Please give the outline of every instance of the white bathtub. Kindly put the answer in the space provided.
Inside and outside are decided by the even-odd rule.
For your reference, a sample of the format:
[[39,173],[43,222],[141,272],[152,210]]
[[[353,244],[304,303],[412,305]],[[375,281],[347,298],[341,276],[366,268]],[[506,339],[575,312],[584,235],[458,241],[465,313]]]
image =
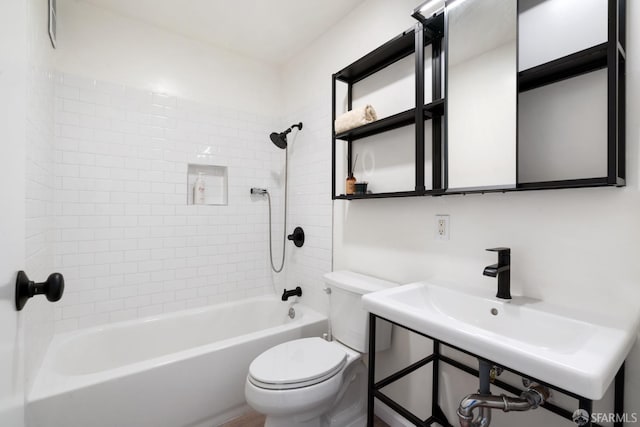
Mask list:
[[293,304],[296,314],[294,320],[288,317],[289,304],[272,297],[259,297],[251,299],[57,335],[53,340],[27,399],[27,427],[152,427],[217,426],[246,410],[244,383],[250,362],[263,351],[279,343],[302,337],[318,336],[327,331],[327,317],[299,304]]

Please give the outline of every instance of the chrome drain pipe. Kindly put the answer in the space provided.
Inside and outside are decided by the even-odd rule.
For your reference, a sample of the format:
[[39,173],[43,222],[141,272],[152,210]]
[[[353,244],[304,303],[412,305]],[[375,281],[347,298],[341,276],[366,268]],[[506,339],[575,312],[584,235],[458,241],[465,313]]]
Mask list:
[[[537,384],[533,384],[517,398],[504,395],[497,396],[482,394],[472,394],[465,397],[461,402],[457,411],[461,427],[488,427],[490,423],[491,419],[490,413],[491,409],[499,409],[505,412],[514,411],[525,411],[537,408],[549,398],[549,390],[545,387]],[[479,410],[478,416],[474,419],[473,412],[477,407]]]

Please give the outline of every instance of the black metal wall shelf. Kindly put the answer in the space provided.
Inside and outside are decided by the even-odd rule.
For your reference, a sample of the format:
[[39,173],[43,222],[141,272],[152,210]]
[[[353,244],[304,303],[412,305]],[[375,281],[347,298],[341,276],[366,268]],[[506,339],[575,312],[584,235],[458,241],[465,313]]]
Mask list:
[[353,84],[400,60],[414,53],[414,41],[415,37],[414,28],[411,28],[386,43],[338,72],[334,75],[335,79],[346,83]]
[[[347,109],[352,110],[352,99],[353,85],[392,64],[412,54],[415,58],[415,103],[416,107],[346,132],[335,134],[335,127],[332,125],[332,199],[351,200],[396,197],[410,197],[421,196],[429,192],[425,189],[425,148],[424,121],[443,115],[445,102],[442,98],[442,39],[444,35],[444,12],[423,23],[418,24],[333,75],[333,84],[332,95],[333,105],[332,118],[334,123],[336,118],[336,82],[347,83]],[[354,195],[336,194],[336,140],[346,141],[348,174],[352,173],[352,143],[358,140],[412,124],[415,124],[415,188],[404,191]],[[425,105],[424,98],[425,78],[424,49],[430,44],[432,48],[432,91],[435,101]],[[441,158],[442,136],[441,121],[435,119],[432,127],[433,149],[433,158]],[[441,185],[442,169],[440,163],[436,161],[432,172],[434,187],[439,189]]]
[[518,78],[519,92],[523,92],[566,79],[607,67],[607,55],[608,43],[603,43],[598,45],[526,70],[521,71]]
[[400,191],[398,192],[375,193],[359,194],[353,194],[347,195],[343,194],[335,196],[335,199],[344,200],[371,199],[382,198],[407,197],[411,197],[420,196],[424,194],[419,192],[413,191]]
[[415,123],[415,109],[412,109],[384,118],[348,131],[337,134],[335,138],[339,140],[352,141],[364,138]]

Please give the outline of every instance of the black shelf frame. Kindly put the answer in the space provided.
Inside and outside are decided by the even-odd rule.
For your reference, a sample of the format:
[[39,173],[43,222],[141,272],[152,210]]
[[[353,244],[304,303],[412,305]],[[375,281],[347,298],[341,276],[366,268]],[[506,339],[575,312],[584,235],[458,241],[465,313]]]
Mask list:
[[[442,176],[442,167],[439,161],[433,161],[433,190],[425,190],[425,169],[424,165],[425,153],[424,121],[433,119],[432,134],[434,159],[440,159],[442,155],[442,127],[440,118],[444,113],[444,101],[442,97],[442,46],[444,34],[444,13],[439,13],[423,23],[419,23],[333,75],[332,84],[332,200],[351,200],[398,197],[413,197],[436,193],[441,190]],[[347,162],[348,174],[352,174],[352,142],[412,124],[415,124],[415,185],[413,189],[405,191],[348,195],[336,193],[336,141],[345,141],[347,145]],[[352,110],[353,85],[411,54],[415,54],[415,103],[416,107],[339,134],[335,134],[336,104],[336,87],[338,82],[347,83],[347,110]],[[432,92],[434,101],[425,105],[424,95],[425,81],[424,50],[428,45],[432,45]]]
[[414,34],[415,28],[412,27],[384,44],[363,57],[334,74],[335,79],[352,85],[364,79],[413,53],[415,49]]
[[524,190],[559,189],[613,186],[620,187],[626,185],[626,144],[625,140],[626,122],[626,83],[626,53],[624,49],[626,45],[626,0],[608,0],[607,10],[608,36],[607,42],[592,47],[521,72],[518,79],[520,92],[534,89],[605,68],[607,69],[607,175],[603,177],[588,177],[577,179],[537,182],[518,182],[515,191]]
[[342,200],[372,199],[377,198],[386,198],[409,197],[413,197],[421,195],[421,193],[414,191],[399,191],[397,192],[374,193],[360,194],[351,194],[347,195],[343,194],[335,196],[335,199]]
[[[436,424],[446,427],[453,427],[439,405],[439,390],[440,364],[444,363],[479,378],[479,370],[452,358],[442,354],[442,348],[449,348],[470,356],[480,359],[480,356],[380,316],[369,312],[368,382],[367,407],[367,427],[373,427],[374,415],[374,400],[378,399],[416,426],[427,427]],[[433,342],[433,349],[432,354],[378,381],[375,380],[376,346],[376,320],[382,320],[426,338]],[[431,401],[432,415],[424,420],[419,417],[382,392],[381,389],[430,363],[432,367]],[[495,366],[499,366],[504,370],[542,385],[550,389],[577,400],[578,405],[577,409],[585,409],[590,416],[593,411],[593,400],[584,397],[535,378],[516,370],[482,358]],[[614,390],[614,406],[613,411],[617,416],[613,427],[623,427],[625,370],[624,361],[618,371],[613,382]],[[573,412],[549,402],[545,402],[540,407],[572,422]],[[520,395],[524,390],[496,378],[492,384],[516,396]],[[604,427],[599,424],[589,421],[584,427]]]
[[[336,136],[332,124],[332,200],[356,200],[395,197],[440,196],[502,192],[601,187],[621,187],[626,185],[626,92],[626,0],[608,0],[608,41],[518,73],[518,92],[521,93],[606,68],[607,76],[607,176],[536,182],[517,182],[515,187],[447,189],[447,151],[446,140],[443,136],[443,122],[446,118],[446,101],[442,93],[442,74],[443,48],[446,44],[446,20],[443,12],[421,22],[347,67],[333,75],[333,106],[332,118],[335,122],[336,81],[348,83],[348,110],[352,109],[351,92],[352,85],[414,52],[416,59],[416,108],[395,115]],[[416,128],[415,167],[415,190],[361,195],[336,195],[336,140],[347,141],[347,161],[350,174],[352,145],[353,141],[414,123]],[[426,190],[424,183],[424,157],[425,153],[424,120],[433,120],[432,133],[432,190]],[[429,43],[432,47],[432,91],[434,102],[424,105],[424,49]],[[409,117],[413,111],[415,118]]]
[[415,122],[415,109],[412,109],[381,119],[345,132],[340,133],[335,136],[336,140],[353,141],[391,130],[411,124]]
[[531,68],[518,73],[518,89],[520,93],[554,83],[607,67],[607,57],[608,43],[606,42],[595,46],[546,63]]

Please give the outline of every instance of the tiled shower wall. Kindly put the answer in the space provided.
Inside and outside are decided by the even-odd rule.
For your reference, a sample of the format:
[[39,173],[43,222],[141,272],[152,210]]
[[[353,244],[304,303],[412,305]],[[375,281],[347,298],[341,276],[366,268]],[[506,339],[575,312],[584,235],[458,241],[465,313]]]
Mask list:
[[[249,187],[268,187],[272,192],[276,222],[281,223],[283,153],[269,142],[268,135],[279,127],[279,119],[238,111],[203,106],[183,99],[65,74],[57,77],[55,93],[55,268],[64,274],[67,284],[65,295],[56,308],[56,331],[64,331],[273,292],[274,281],[281,278],[272,276],[268,264],[267,204],[265,198],[249,196]],[[228,206],[188,206],[187,198],[187,167],[188,163],[227,166],[229,187]],[[275,254],[280,252],[280,239],[274,239]],[[277,226],[273,235],[282,231]]]
[[332,270],[332,247],[331,243],[332,231],[331,171],[331,111],[320,104],[299,109],[294,113],[288,115],[285,126],[302,121],[304,125],[303,130],[290,140],[289,184],[289,230],[299,225],[303,227],[305,234],[305,244],[301,249],[291,246],[287,248],[288,287],[302,286],[304,302],[316,309],[328,312],[328,296],[323,290],[325,286],[323,275]]

